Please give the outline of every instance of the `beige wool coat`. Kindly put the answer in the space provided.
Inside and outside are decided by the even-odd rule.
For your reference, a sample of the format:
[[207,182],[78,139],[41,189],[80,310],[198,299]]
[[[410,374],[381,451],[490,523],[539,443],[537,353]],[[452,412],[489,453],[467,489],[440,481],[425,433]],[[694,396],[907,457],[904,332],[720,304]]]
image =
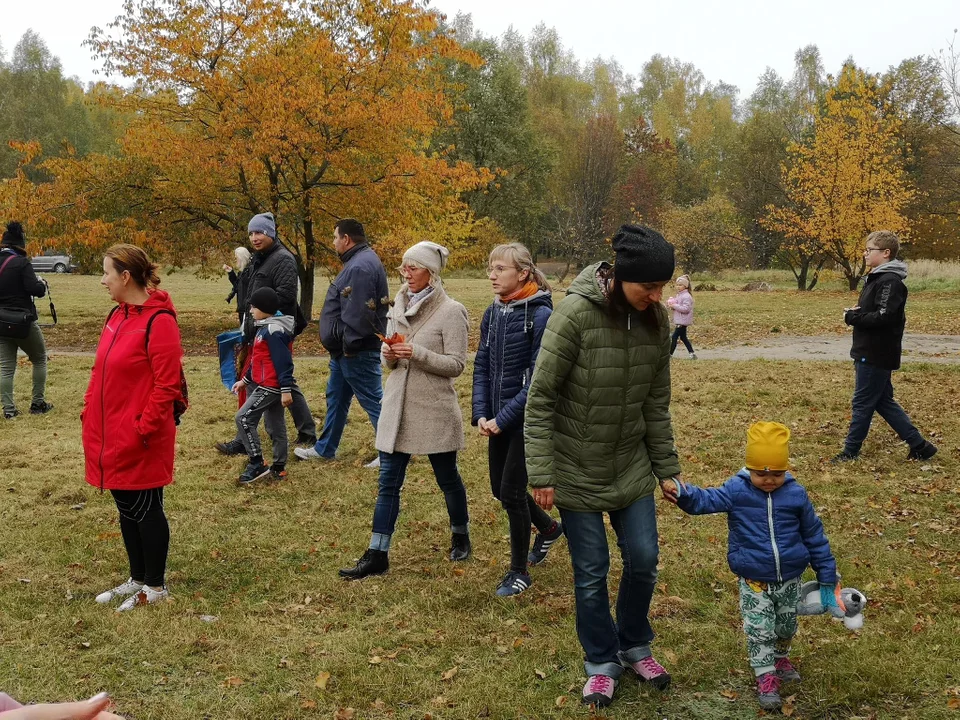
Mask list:
[[465,444],[463,418],[454,383],[455,379],[463,372],[466,362],[469,320],[464,306],[447,295],[441,286],[437,286],[432,293],[411,308],[407,308],[408,295],[404,286],[397,295],[387,318],[387,334],[400,333],[413,345],[413,356],[410,360],[382,361],[390,371],[386,381],[376,439],[376,450],[391,453],[398,452],[421,455],[463,450]]

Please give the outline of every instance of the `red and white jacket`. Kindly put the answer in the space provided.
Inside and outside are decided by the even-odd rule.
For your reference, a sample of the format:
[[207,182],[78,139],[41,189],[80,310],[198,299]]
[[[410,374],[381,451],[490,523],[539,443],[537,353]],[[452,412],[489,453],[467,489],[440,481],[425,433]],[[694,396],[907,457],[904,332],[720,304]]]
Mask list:
[[[173,304],[165,291],[155,289],[143,305],[120,304],[109,317],[101,334],[81,415],[86,481],[97,488],[115,490],[131,490],[161,487],[172,482],[176,433],[172,404],[181,397],[181,360],[183,352]],[[149,337],[146,335],[148,324],[154,315]]]

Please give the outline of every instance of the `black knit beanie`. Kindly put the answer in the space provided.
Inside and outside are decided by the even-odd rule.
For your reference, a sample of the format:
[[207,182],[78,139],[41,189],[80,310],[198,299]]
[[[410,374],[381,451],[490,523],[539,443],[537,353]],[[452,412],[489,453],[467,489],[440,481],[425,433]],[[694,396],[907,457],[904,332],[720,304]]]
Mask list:
[[23,228],[20,222],[13,221],[8,223],[0,241],[0,245],[10,247],[25,249],[25,236]]
[[266,287],[261,287],[252,294],[250,304],[262,312],[272,316],[276,314],[280,307],[280,302],[277,294],[272,288]]
[[616,279],[622,282],[647,283],[668,281],[672,278],[675,267],[674,248],[657,232],[645,226],[633,225],[622,225],[612,240],[612,247],[615,253],[614,275]]

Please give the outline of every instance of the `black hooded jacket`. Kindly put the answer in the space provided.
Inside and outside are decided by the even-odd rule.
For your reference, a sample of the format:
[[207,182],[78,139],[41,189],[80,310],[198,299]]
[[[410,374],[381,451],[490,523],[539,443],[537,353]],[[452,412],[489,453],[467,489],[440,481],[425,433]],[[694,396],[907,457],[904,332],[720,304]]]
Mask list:
[[858,302],[859,309],[847,311],[844,322],[853,327],[853,339],[850,356],[857,362],[864,362],[884,369],[895,370],[900,367],[902,343],[905,325],[905,305],[909,291],[904,283],[907,273],[906,265],[902,261],[893,260],[876,268],[866,276],[865,283]]
[[0,251],[0,266],[4,267],[0,275],[0,307],[24,310],[30,312],[33,321],[39,318],[32,298],[45,296],[46,290],[45,284],[37,278],[30,260],[22,249],[4,246]]

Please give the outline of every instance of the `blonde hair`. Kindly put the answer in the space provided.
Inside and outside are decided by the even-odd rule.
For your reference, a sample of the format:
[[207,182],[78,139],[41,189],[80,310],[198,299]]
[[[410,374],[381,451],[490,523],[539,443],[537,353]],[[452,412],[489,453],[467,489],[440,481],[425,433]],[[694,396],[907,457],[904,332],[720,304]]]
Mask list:
[[896,259],[900,249],[900,242],[899,238],[894,232],[887,230],[879,230],[870,233],[865,241],[868,243],[873,242],[881,250],[890,250],[890,260]]
[[250,262],[252,257],[250,251],[244,247],[237,247],[234,251],[236,271],[239,272],[243,271]]
[[528,248],[520,243],[514,242],[496,246],[490,253],[488,262],[492,263],[495,259],[503,259],[510,263],[520,272],[527,270],[529,279],[535,281],[541,291],[551,291],[549,283],[545,275],[535,264]]

